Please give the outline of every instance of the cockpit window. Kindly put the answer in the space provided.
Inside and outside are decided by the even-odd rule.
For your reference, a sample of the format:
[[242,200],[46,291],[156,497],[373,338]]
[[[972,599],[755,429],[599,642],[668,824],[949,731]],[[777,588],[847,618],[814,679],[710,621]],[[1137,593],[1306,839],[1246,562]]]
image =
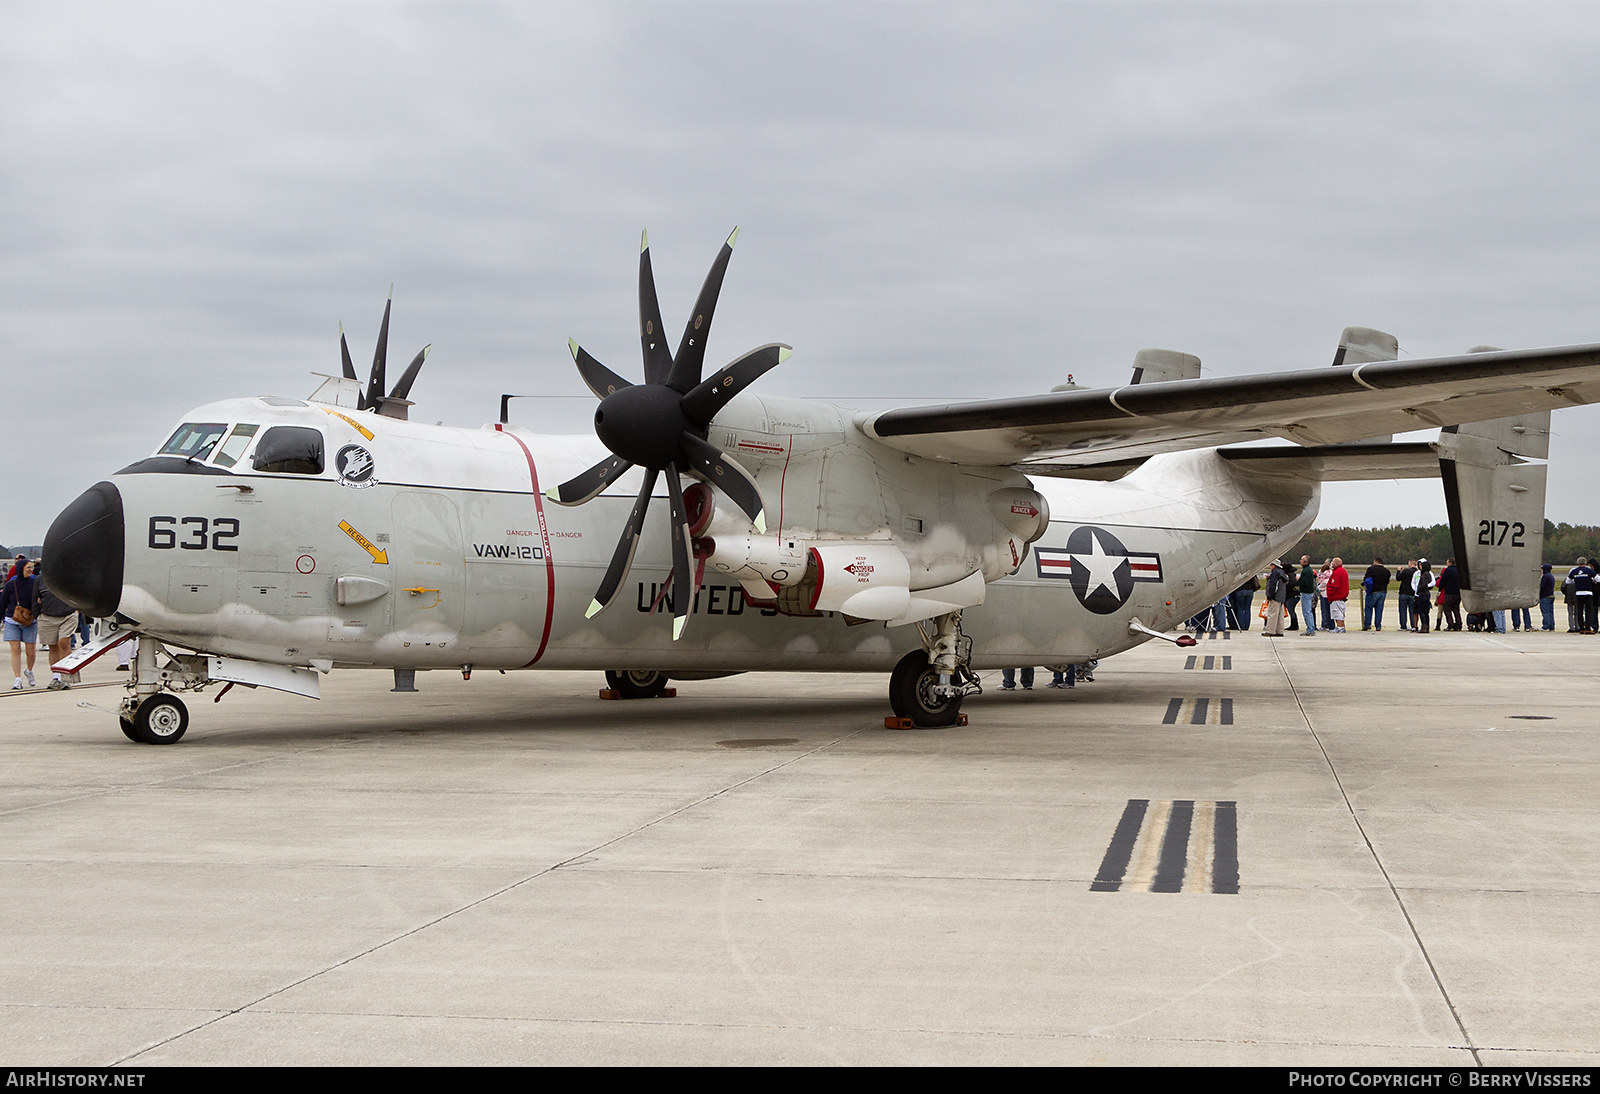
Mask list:
[[324,466],[324,450],[322,434],[317,430],[309,427],[277,426],[266,430],[256,448],[252,463],[254,470],[266,472],[313,475],[322,473]]
[[212,461],[216,466],[227,467],[234,466],[247,447],[251,439],[259,431],[259,426],[254,424],[237,424]]
[[205,457],[227,431],[227,423],[184,423],[175,432],[169,440],[160,450],[159,454],[176,456],[184,458]]

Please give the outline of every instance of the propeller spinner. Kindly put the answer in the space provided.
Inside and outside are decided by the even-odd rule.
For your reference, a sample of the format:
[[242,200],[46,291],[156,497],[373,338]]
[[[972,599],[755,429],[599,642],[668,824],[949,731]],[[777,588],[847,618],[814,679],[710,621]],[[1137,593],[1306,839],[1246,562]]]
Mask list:
[[581,377],[601,402],[594,418],[596,433],[613,455],[546,494],[561,505],[582,505],[635,464],[645,469],[644,481],[606,573],[586,614],[591,618],[612,604],[629,572],[658,476],[666,474],[672,523],[674,640],[680,637],[692,605],[692,543],[681,478],[688,471],[724,492],[749,518],[759,533],[765,531],[764,506],[754,477],[706,439],[707,427],[719,409],[758,378],[791,355],[790,346],[774,343],[751,350],[702,381],[705,345],[724,276],[738,232],[737,227],[722,247],[704,283],[675,355],[668,350],[663,333],[646,232],[642,237],[639,280],[639,309],[645,383],[637,386],[617,375],[572,341],[568,344]]

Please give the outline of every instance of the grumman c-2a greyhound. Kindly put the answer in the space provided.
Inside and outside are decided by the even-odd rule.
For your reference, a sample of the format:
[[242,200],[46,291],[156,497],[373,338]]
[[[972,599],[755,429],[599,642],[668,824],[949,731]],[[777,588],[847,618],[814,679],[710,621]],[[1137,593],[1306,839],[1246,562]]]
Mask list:
[[[45,574],[61,598],[117,628],[61,666],[70,671],[134,634],[140,639],[121,713],[125,735],[150,744],[178,741],[189,721],[179,694],[232,683],[318,696],[320,673],[357,668],[393,670],[396,691],[412,690],[419,669],[601,669],[624,698],[658,694],[667,682],[753,671],[885,671],[897,726],[952,726],[981,669],[1016,665],[1071,666],[1168,635],[1295,543],[1315,519],[1323,480],[1442,476],[1468,611],[1531,604],[1537,598],[1546,466],[1549,411],[1600,397],[1600,345],[1400,361],[1391,335],[1349,327],[1329,368],[1201,380],[1198,357],[1167,351],[1141,351],[1129,386],[870,413],[746,390],[790,353],[782,344],[763,345],[704,377],[705,344],[734,237],[729,236],[707,278],[675,353],[665,341],[646,239],[638,284],[644,382],[632,383],[571,343],[577,370],[598,399],[596,438],[538,435],[505,422],[466,430],[409,422],[407,399],[426,350],[385,396],[388,307],[365,389],[349,359],[308,398],[237,398],[193,409],[157,452],[88,489],[54,521],[44,545]],[[1393,444],[1385,433],[1440,428],[1437,441]]]

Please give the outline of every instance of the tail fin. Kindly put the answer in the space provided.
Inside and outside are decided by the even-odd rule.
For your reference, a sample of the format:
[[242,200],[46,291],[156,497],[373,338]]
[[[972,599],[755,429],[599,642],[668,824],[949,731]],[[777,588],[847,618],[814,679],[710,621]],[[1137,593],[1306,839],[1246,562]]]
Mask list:
[[1470,613],[1530,606],[1537,602],[1542,555],[1547,466],[1526,461],[1548,459],[1550,415],[1548,411],[1446,428],[1439,437],[1439,460],[1464,606]]

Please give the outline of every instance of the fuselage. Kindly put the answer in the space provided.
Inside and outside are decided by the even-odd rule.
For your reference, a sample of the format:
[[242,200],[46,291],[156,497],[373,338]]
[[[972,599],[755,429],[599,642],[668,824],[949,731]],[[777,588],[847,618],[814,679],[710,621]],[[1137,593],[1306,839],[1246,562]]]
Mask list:
[[[670,583],[671,555],[665,519],[647,522],[626,587],[607,612],[584,618],[641,481],[635,469],[584,506],[560,507],[542,492],[594,463],[605,451],[594,438],[540,435],[507,426],[467,429],[433,426],[303,400],[246,398],[209,404],[189,413],[159,454],[110,476],[123,512],[122,585],[116,609],[149,635],[202,652],[315,668],[646,669],[683,673],[761,670],[886,671],[921,642],[914,628],[840,614],[789,615],[750,599],[750,586],[707,566],[684,637],[673,642],[662,590]],[[973,667],[1067,664],[1107,656],[1145,640],[1129,622],[1165,631],[1232,590],[1299,537],[1315,516],[1319,487],[1313,478],[1252,476],[1208,450],[1157,457],[1120,481],[1030,480],[1008,468],[966,467],[908,456],[863,435],[849,410],[822,403],[745,394],[713,421],[709,438],[757,477],[775,540],[795,548],[842,543],[891,548],[907,560],[914,591],[983,576],[983,602],[962,615]],[[993,513],[993,497],[1034,488],[1049,500],[1049,527],[1031,545],[1008,532]],[[720,504],[710,536],[750,531],[732,506]]]

